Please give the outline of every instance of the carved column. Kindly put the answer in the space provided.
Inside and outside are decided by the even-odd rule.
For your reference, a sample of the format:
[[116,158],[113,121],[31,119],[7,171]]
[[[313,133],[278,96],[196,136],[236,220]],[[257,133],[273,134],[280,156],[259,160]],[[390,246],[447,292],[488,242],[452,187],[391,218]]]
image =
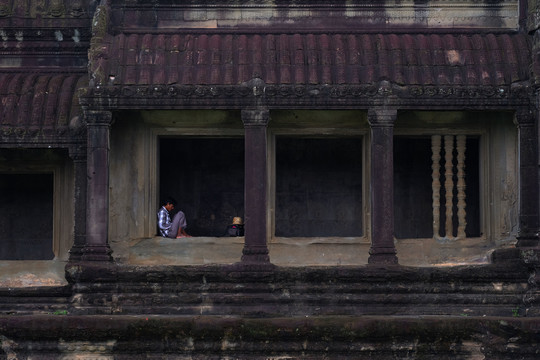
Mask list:
[[85,111],[85,117],[87,124],[87,206],[86,229],[86,241],[82,253],[82,260],[89,261],[112,261],[111,250],[108,243],[109,191],[109,147],[110,127],[112,120],[112,113],[107,111]]
[[540,247],[540,241],[538,233],[540,229],[539,210],[538,146],[538,139],[536,115],[527,109],[516,113],[515,120],[518,128],[519,148],[519,159],[520,197],[519,230],[516,247],[523,248]]
[[82,147],[81,151],[70,153],[74,166],[74,219],[74,242],[70,251],[69,261],[78,261],[82,259],[82,254],[84,246],[86,242],[86,220],[87,198],[87,160],[86,147]]
[[242,263],[269,263],[269,259],[267,242],[267,127],[269,120],[269,111],[265,109],[242,110],[241,115],[245,130],[245,242],[241,259]]
[[393,128],[397,113],[397,109],[376,108],[368,110],[368,118],[371,130],[371,177],[370,181],[371,195],[371,243],[369,264],[398,264],[394,242],[394,217],[393,178]]

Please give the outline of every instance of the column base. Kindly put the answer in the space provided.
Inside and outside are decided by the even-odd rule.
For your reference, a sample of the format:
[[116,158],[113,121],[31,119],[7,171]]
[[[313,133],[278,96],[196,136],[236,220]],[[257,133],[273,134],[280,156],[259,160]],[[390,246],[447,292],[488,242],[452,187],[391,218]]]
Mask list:
[[267,246],[245,246],[243,249],[243,254],[241,258],[241,263],[258,264],[270,263],[269,252]]
[[533,265],[531,266],[540,268],[540,247],[537,246],[533,247],[526,247],[522,246],[522,247],[509,248],[505,249],[498,249],[494,251],[491,255],[491,262],[495,264],[513,263],[518,262],[522,264]]
[[511,263],[517,262],[521,263],[522,261],[519,249],[515,248],[503,248],[501,249],[497,249],[493,251],[490,255],[490,262],[494,264],[498,264]]
[[398,259],[396,255],[396,249],[392,247],[393,248],[382,248],[370,249],[370,255],[368,259],[368,264],[373,265],[398,265]]
[[99,245],[95,246],[89,245],[85,245],[82,250],[82,255],[80,261],[102,261],[113,262],[112,251],[108,245]]
[[540,248],[540,235],[537,233],[530,233],[532,234],[519,235],[517,238],[516,248]]
[[71,249],[69,251],[69,261],[72,262],[76,262],[82,260],[84,246],[78,245],[73,245]]

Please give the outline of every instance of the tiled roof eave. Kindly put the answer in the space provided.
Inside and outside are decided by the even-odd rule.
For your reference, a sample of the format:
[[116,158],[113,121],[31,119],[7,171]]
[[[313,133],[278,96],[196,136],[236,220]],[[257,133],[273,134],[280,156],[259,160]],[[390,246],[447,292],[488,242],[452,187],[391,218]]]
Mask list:
[[5,139],[18,139],[30,142],[47,142],[52,140],[60,141],[64,138],[76,137],[78,131],[77,126],[73,126],[72,120],[80,114],[80,108],[76,94],[77,89],[88,85],[86,72],[57,72],[45,71],[41,72],[3,71],[0,75],[0,96],[2,100],[0,107],[0,138]]
[[303,87],[328,85],[335,87],[350,86],[355,87],[370,86],[384,81],[401,86],[473,88],[508,86],[529,80],[530,76],[531,47],[529,36],[519,33],[486,33],[476,34],[454,33],[275,33],[226,33],[210,34],[201,32],[197,33],[158,34],[152,33],[110,35],[99,48],[109,54],[106,60],[96,55],[91,57],[90,68],[93,88],[99,92],[98,86],[157,87],[176,86],[239,86],[257,78],[268,86],[298,86]]

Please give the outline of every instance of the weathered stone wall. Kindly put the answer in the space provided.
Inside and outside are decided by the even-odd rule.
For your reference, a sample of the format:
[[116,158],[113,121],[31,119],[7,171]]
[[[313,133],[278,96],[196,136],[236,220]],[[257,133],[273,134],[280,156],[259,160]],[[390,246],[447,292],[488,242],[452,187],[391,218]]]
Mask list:
[[409,0],[403,1],[384,0],[372,1],[357,0],[344,2],[312,1],[308,4],[298,3],[259,1],[245,1],[222,4],[210,7],[197,1],[185,2],[179,5],[169,1],[146,1],[153,6],[153,16],[148,16],[144,7],[140,3],[132,5],[119,0],[111,2],[113,22],[122,28],[144,27],[175,28],[179,26],[186,28],[227,28],[256,26],[260,28],[273,27],[281,28],[288,27],[321,28],[325,27],[340,28],[349,26],[368,28],[422,27],[437,28],[517,29],[519,21],[518,0],[488,1],[454,1],[444,0],[418,1]]

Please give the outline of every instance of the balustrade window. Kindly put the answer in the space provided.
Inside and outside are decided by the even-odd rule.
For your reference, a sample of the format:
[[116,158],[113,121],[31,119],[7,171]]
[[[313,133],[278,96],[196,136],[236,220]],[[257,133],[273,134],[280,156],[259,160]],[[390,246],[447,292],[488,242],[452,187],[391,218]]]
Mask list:
[[481,236],[480,211],[480,175],[479,137],[460,134],[436,135],[421,137],[396,137],[394,143],[394,172],[395,234],[397,238],[433,238],[441,241],[462,239]]

